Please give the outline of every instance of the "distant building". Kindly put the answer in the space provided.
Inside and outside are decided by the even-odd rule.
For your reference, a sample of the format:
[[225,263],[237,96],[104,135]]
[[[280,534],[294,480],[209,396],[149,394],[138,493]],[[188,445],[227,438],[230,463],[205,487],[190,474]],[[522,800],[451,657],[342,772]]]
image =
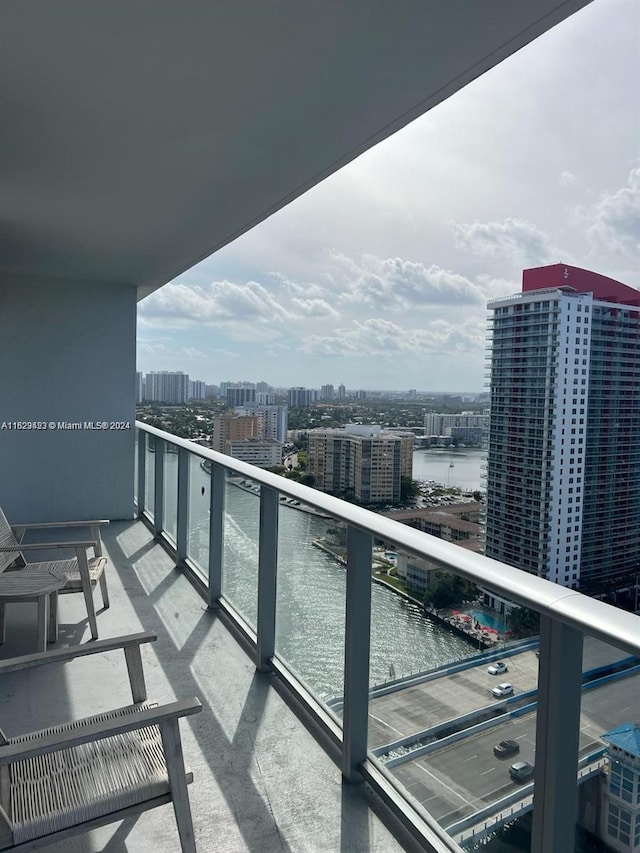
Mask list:
[[288,390],[288,404],[290,408],[296,408],[309,407],[316,398],[316,391],[314,390],[303,387],[293,387]]
[[136,403],[142,403],[144,399],[144,381],[142,372],[136,372]]
[[338,399],[340,400],[344,400],[346,396],[346,388],[344,384],[340,384],[338,387]]
[[225,442],[225,453],[234,458],[254,465],[263,468],[273,467],[282,465],[282,443],[271,439],[246,438],[244,439],[230,439]]
[[222,453],[226,453],[226,443],[229,441],[239,441],[249,438],[256,438],[258,434],[258,418],[254,416],[241,416],[226,414],[213,418],[212,449]]
[[288,416],[288,407],[284,405],[247,405],[235,409],[236,415],[256,417],[258,422],[258,431],[256,436],[260,438],[272,439],[284,443],[287,438]]
[[189,376],[180,371],[176,372],[162,371],[157,372],[153,371],[145,375],[144,390],[144,401],[157,402],[173,405],[184,404],[189,400]]
[[206,384],[202,381],[198,380],[194,380],[189,383],[190,388],[189,393],[189,398],[195,400],[204,400],[206,396]]
[[426,436],[433,436],[454,437],[463,435],[463,430],[473,430],[472,436],[480,434],[482,439],[489,425],[489,415],[470,412],[463,412],[458,414],[427,413],[424,418],[424,431]]
[[352,494],[361,503],[397,502],[401,498],[401,477],[411,478],[413,445],[412,438],[396,436],[391,432],[383,432],[379,426],[350,424],[344,429],[312,430],[308,431],[308,469],[315,479],[315,488],[336,495]]
[[487,461],[486,555],[568,587],[588,589],[621,576],[635,577],[640,561],[640,291],[596,273],[561,264],[523,271],[522,292],[489,302],[491,343],[490,368],[491,403]]
[[226,404],[231,407],[243,406],[247,404],[254,404],[256,401],[256,392],[255,385],[246,383],[232,385],[230,384],[226,385],[225,394]]
[[320,399],[323,401],[331,401],[335,398],[335,393],[334,386],[331,384],[321,385],[320,394]]

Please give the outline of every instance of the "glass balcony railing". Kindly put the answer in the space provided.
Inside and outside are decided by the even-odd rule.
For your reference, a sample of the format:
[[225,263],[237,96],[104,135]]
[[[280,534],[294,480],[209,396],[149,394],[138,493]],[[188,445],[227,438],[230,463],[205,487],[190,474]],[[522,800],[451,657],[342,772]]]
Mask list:
[[[211,607],[224,611],[253,650],[257,669],[273,672],[338,752],[345,780],[367,782],[427,851],[478,850],[504,827],[531,811],[531,851],[576,851],[577,815],[588,813],[579,799],[607,765],[601,734],[632,718],[640,652],[640,618],[366,510],[139,423],[135,493],[139,511],[185,572],[189,572]],[[531,636],[510,638],[504,610],[520,606]],[[437,607],[436,586],[459,589],[466,602],[457,609]],[[424,609],[425,578],[431,588],[431,605]]]

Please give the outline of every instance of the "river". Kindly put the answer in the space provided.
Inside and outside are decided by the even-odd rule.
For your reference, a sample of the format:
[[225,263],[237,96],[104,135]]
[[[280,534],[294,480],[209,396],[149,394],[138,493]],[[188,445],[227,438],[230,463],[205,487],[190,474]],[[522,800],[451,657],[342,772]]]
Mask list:
[[[344,644],[345,568],[334,559],[313,545],[313,540],[324,536],[332,522],[281,504],[279,516],[278,581],[276,650],[313,690],[324,699],[342,694]],[[374,583],[372,593],[372,626],[370,684],[375,684],[430,668],[471,654],[474,650],[469,642],[421,615],[420,608],[407,602],[394,592]],[[223,593],[252,625],[256,624],[256,609],[259,498],[229,482],[226,487],[226,513]],[[193,456],[190,471],[190,519],[189,554],[202,567],[208,563],[208,529],[209,477]],[[413,473],[417,478],[438,479],[437,472],[460,469],[460,486],[472,490],[479,479],[462,460],[470,453],[479,471],[479,452],[429,451],[416,451],[416,456],[426,455],[421,470],[429,473]],[[165,482],[165,506],[176,507],[177,455],[168,454]],[[175,513],[168,510],[166,529],[175,531]],[[455,469],[449,469],[449,456],[454,462]]]

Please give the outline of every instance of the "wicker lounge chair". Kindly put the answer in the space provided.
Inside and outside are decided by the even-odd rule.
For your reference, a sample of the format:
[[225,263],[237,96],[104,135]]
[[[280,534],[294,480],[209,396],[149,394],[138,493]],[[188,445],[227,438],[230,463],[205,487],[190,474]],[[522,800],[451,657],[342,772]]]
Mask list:
[[[59,590],[59,594],[82,592],[84,595],[92,638],[98,639],[97,623],[93,596],[93,586],[100,584],[104,608],[110,607],[105,573],[106,559],[103,555],[100,534],[100,525],[109,523],[106,521],[62,522],[31,524],[10,525],[0,507],[0,572],[18,570],[32,572],[49,572],[59,576],[62,572],[67,579],[64,586]],[[39,529],[58,529],[88,527],[91,539],[83,541],[56,542],[23,544],[22,539],[26,530]],[[30,562],[25,561],[24,553],[58,549],[75,552],[75,557],[67,559]],[[87,555],[87,550],[92,547],[94,554],[92,558]],[[51,615],[52,622],[57,617],[54,611]]]
[[27,668],[70,660],[77,657],[123,649],[126,659],[133,701],[130,706],[43,730],[8,738],[0,732],[0,849],[25,853],[172,801],[183,853],[196,852],[187,787],[193,776],[185,772],[178,721],[180,717],[198,713],[202,707],[197,699],[186,699],[159,706],[148,704],[139,645],[157,639],[153,633],[141,633],[12,659],[0,663],[0,674]]

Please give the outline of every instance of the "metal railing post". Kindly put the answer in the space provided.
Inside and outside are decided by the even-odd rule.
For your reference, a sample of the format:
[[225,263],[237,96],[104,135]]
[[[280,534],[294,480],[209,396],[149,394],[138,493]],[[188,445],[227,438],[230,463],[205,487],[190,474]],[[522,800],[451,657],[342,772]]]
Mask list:
[[342,772],[345,779],[350,782],[362,781],[359,769],[367,755],[368,729],[369,671],[371,615],[371,583],[373,539],[371,534],[350,526],[347,535],[347,561],[344,692]]
[[189,451],[180,446],[178,454],[178,469],[176,521],[177,527],[176,539],[178,563],[183,563],[187,557],[188,545],[189,513],[189,492],[190,456]]
[[217,608],[222,591],[224,559],[224,533],[226,472],[225,468],[213,462],[210,477],[210,496],[208,587],[208,608]]
[[536,758],[531,853],[544,853],[574,850],[578,799],[576,779],[579,754],[583,637],[581,632],[541,615],[536,738]]
[[278,533],[279,492],[262,484],[260,494],[258,575],[256,667],[260,671],[269,671],[270,661],[275,651],[276,599]]
[[146,507],[146,464],[147,442],[147,433],[138,429],[137,440],[138,451],[137,466],[137,498],[138,514],[141,515],[144,511]]
[[154,533],[157,537],[164,529],[164,464],[166,448],[166,444],[165,440],[156,437],[155,442],[155,457],[154,464],[155,471],[154,494]]

